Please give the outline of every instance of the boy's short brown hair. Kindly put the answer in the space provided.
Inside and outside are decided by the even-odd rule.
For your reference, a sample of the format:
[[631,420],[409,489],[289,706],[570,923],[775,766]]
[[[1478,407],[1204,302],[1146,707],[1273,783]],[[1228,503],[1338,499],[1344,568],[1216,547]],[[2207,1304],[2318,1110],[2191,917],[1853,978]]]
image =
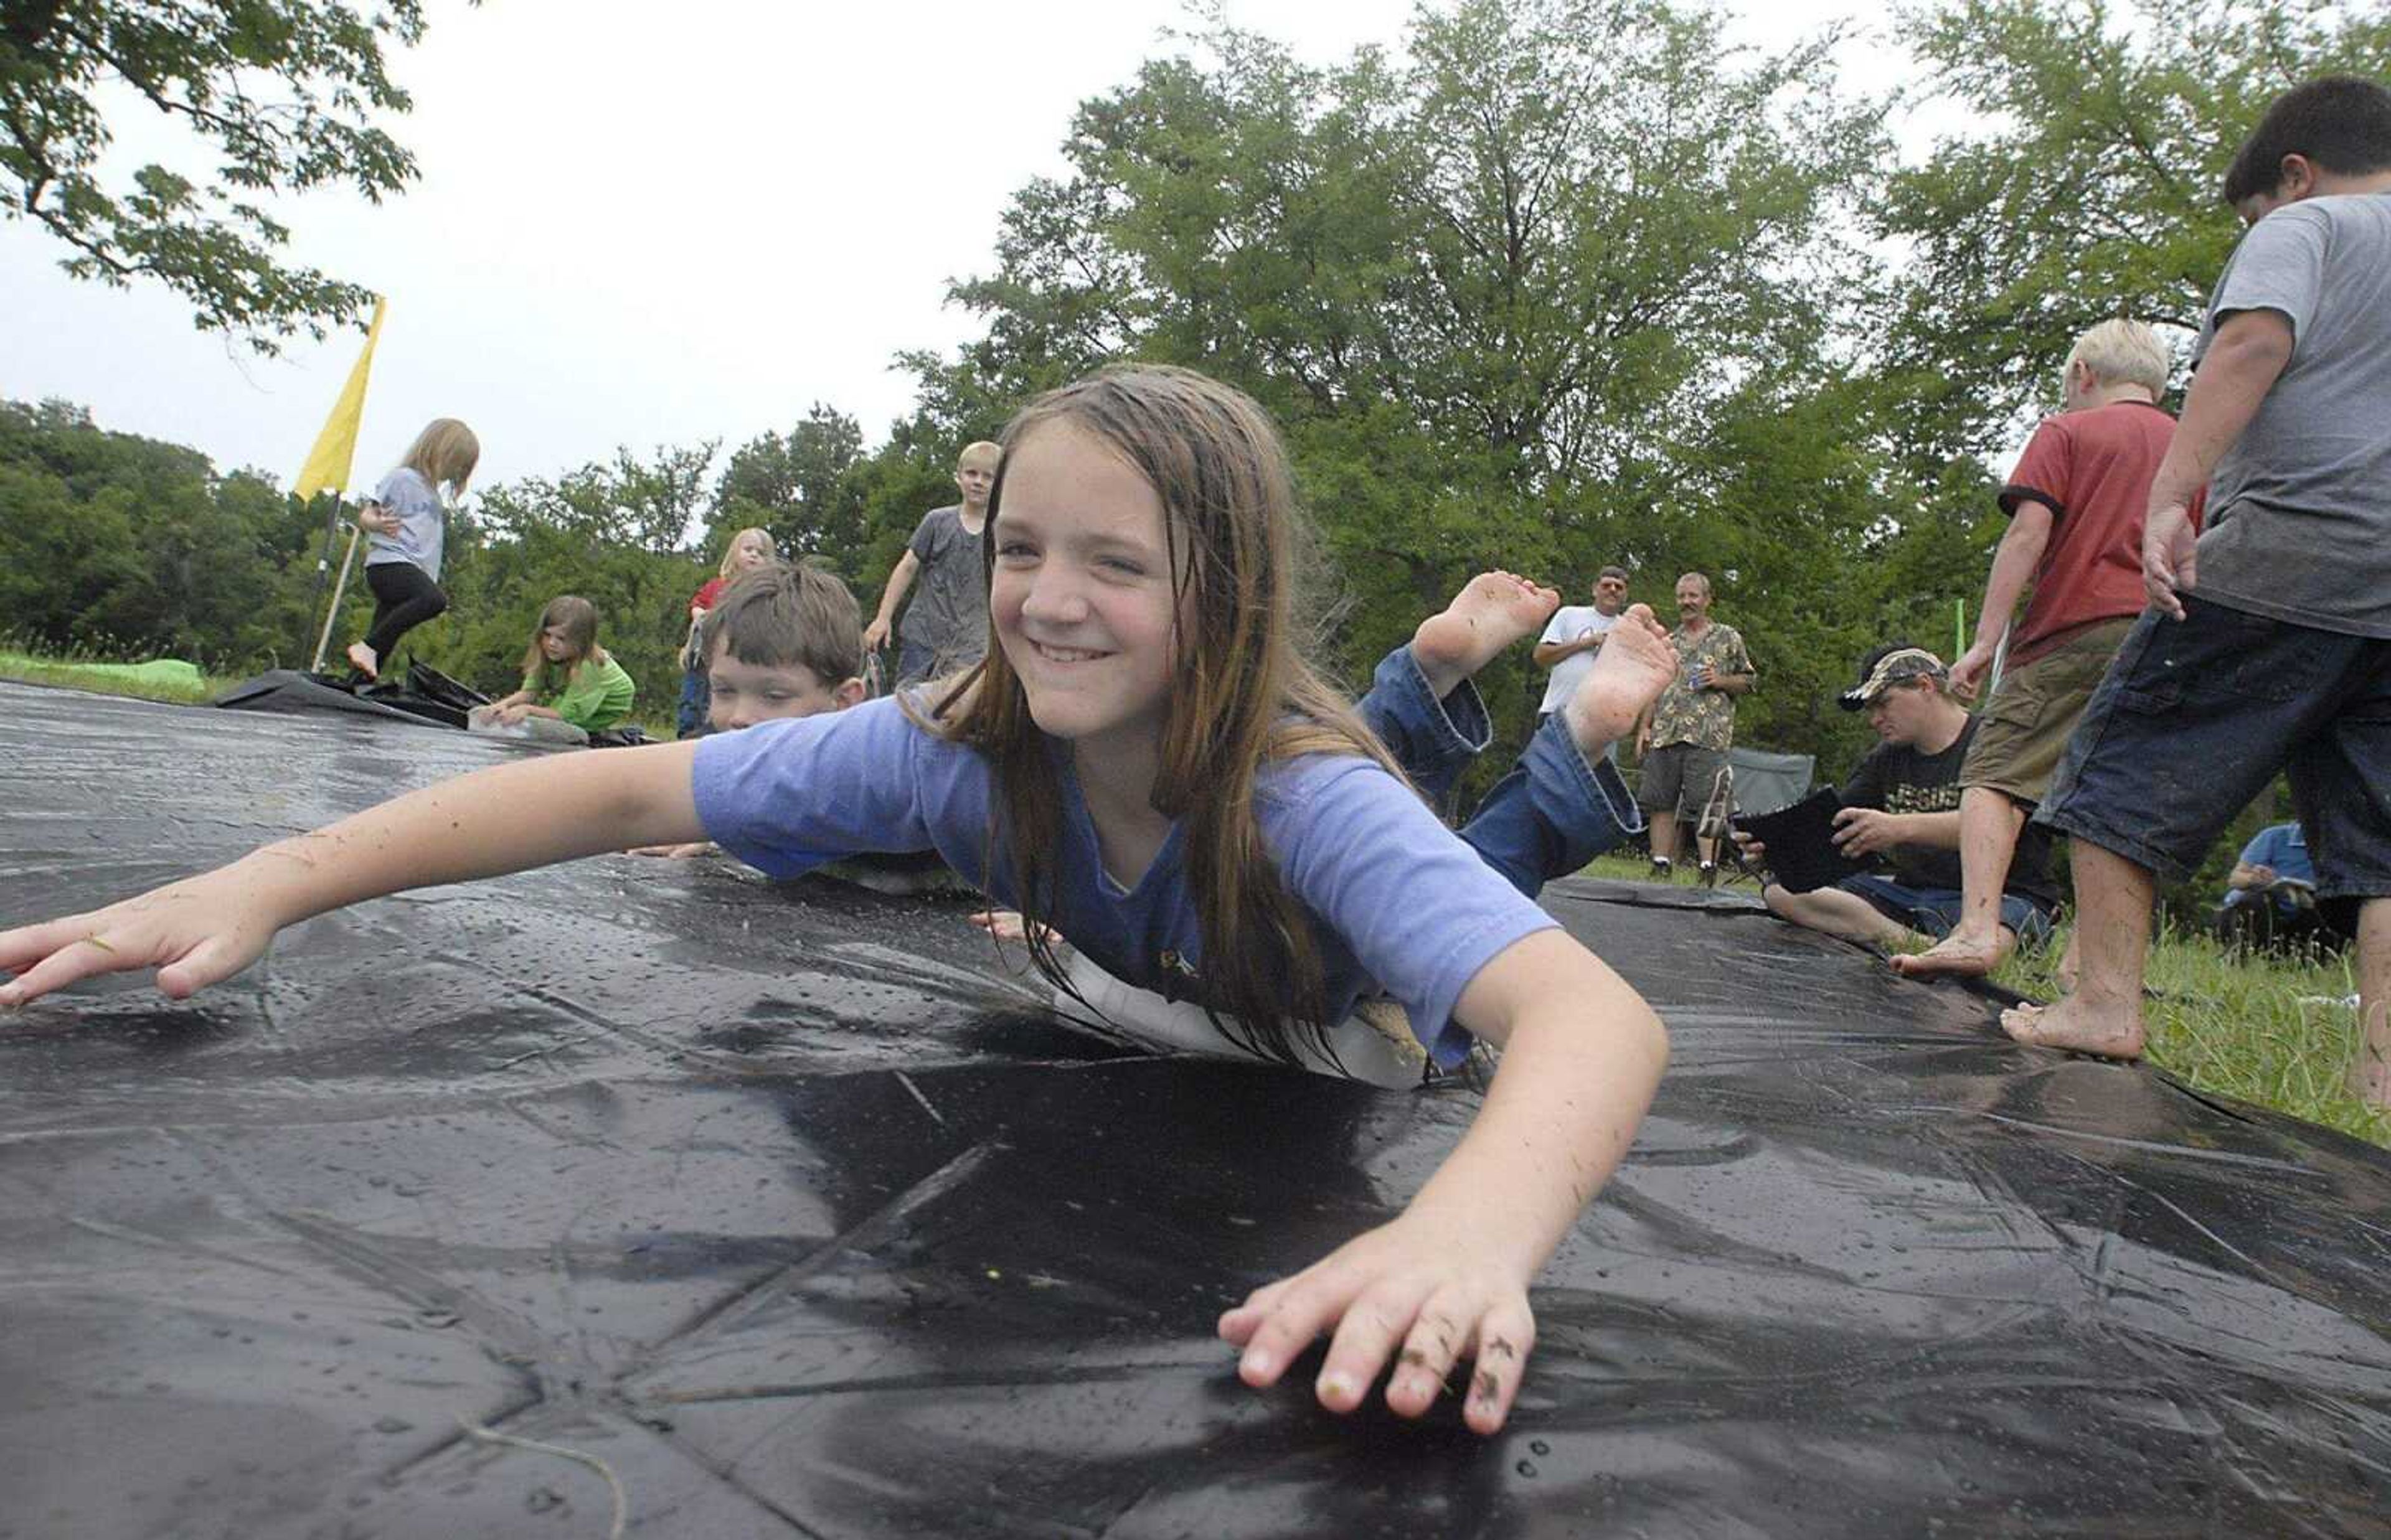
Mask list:
[[778,668],[802,664],[827,688],[861,675],[863,667],[862,624],[859,604],[837,576],[810,563],[775,562],[743,574],[725,588],[703,621],[703,648],[709,660],[717,639],[729,657],[752,666]]

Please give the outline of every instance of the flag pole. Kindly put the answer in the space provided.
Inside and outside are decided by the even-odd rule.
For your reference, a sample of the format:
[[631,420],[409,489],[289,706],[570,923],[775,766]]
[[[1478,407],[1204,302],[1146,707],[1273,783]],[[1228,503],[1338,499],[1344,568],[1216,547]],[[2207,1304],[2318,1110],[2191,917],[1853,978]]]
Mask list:
[[[362,527],[353,521],[350,525],[350,537],[340,566],[338,581],[333,584],[331,601],[326,611],[322,628],[315,648],[309,673],[321,673],[333,624],[338,612]],[[337,518],[338,502],[336,498],[335,507]]]

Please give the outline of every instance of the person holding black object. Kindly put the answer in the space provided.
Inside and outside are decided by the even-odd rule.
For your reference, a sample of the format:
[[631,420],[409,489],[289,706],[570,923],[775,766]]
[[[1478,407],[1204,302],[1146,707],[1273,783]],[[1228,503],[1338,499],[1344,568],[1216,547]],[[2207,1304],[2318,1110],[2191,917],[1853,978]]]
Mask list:
[[[1977,723],[1948,692],[1948,670],[1932,652],[1897,643],[1877,648],[1860,663],[1857,685],[1838,698],[1844,710],[1864,710],[1882,741],[1864,758],[1843,787],[1841,810],[1832,814],[1831,852],[1803,852],[1803,867],[1826,866],[1836,856],[1884,868],[1859,872],[1803,892],[1775,879],[1764,885],[1763,900],[1779,918],[1846,939],[1890,948],[1920,945],[1949,931],[1960,914],[1959,776]],[[2001,899],[1999,921],[2005,943],[2047,937],[2057,893],[2049,875],[2049,836],[2031,826],[2023,834]],[[1738,829],[1738,847],[1749,863],[1766,860],[1766,844]]]

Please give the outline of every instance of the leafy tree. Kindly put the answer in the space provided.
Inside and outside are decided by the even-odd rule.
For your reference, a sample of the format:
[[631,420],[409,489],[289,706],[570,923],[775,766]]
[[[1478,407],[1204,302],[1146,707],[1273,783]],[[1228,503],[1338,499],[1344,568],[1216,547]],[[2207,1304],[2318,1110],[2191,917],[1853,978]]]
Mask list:
[[2269,100],[2288,87],[2324,72],[2391,73],[2391,12],[2379,6],[2299,0],[1943,0],[1907,14],[1902,35],[1930,70],[1928,91],[1971,108],[1981,126],[1938,145],[1929,161],[1893,177],[1880,227],[1912,252],[1897,286],[1887,366],[1911,402],[1911,442],[1946,454],[1986,450],[2008,435],[2029,404],[2048,401],[2072,338],[2096,321],[2122,314],[2153,323],[2187,345],[2240,227],[2218,198],[2223,171]]
[[[1835,589],[1865,557],[1872,531],[1895,530],[1910,491],[1877,457],[1868,426],[1843,414],[1876,401],[1833,364],[1870,270],[1841,236],[1884,149],[1876,109],[1838,99],[1825,79],[1827,39],[1770,58],[1725,47],[1714,14],[1658,0],[1466,0],[1415,18],[1404,67],[1365,49],[1339,67],[1307,67],[1275,44],[1217,23],[1202,35],[1206,58],[1149,62],[1128,85],[1082,106],[1066,147],[1070,173],[1027,186],[1005,214],[995,272],[954,289],[988,330],[950,360],[915,360],[926,410],[954,417],[1022,397],[1118,355],[1190,364],[1251,391],[1282,422],[1335,579],[1316,615],[1353,674],[1476,569],[1496,565],[1544,574],[1579,591],[1603,563],[1629,561],[1651,598],[1686,565],[1746,574],[1721,584],[1758,648],[1779,623],[1836,612]],[[1480,678],[1515,739],[1542,681],[1519,652]],[[1790,698],[1767,724],[1816,738],[1815,700]],[[1777,456],[1795,422],[1848,451]]]
[[[413,46],[424,32],[420,0],[387,0],[366,10],[317,0],[259,0],[188,5],[158,0],[11,0],[0,8],[0,211],[38,224],[71,250],[63,265],[72,276],[117,284],[152,278],[194,302],[196,325],[240,336],[261,353],[278,353],[279,339],[355,319],[370,295],[365,289],[285,259],[290,232],[264,206],[270,196],[343,183],[373,201],[400,191],[417,175],[413,157],[375,122],[376,114],[407,112],[410,99],[385,71],[384,45]],[[99,160],[112,140],[109,119],[138,103],[182,125],[218,164],[197,178],[151,162],[113,186],[101,178]]]
[[715,489],[715,507],[705,544],[709,550],[718,550],[735,530],[755,525],[769,530],[786,557],[821,558],[842,573],[850,573],[861,537],[862,498],[847,476],[861,456],[862,432],[856,419],[818,402],[786,436],[769,431],[734,451]]

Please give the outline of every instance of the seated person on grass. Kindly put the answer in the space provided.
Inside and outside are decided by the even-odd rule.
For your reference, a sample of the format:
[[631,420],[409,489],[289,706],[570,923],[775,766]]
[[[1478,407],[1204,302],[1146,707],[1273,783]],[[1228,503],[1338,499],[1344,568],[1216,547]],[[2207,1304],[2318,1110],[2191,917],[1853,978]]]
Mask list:
[[551,600],[543,610],[523,659],[523,688],[469,713],[475,727],[516,726],[536,719],[560,722],[579,731],[570,737],[610,730],[629,717],[636,696],[635,682],[597,639],[600,616],[588,599],[569,594]]
[[2316,871],[2301,825],[2295,820],[2263,828],[2244,846],[2228,880],[2228,888],[2212,920],[2217,939],[2228,947],[2291,952],[2309,948],[2339,951],[2351,939],[2328,924],[2316,901]]
[[[718,593],[699,624],[698,641],[710,686],[707,725],[717,732],[734,731],[769,720],[806,717],[853,706],[864,699],[862,627],[858,601],[835,575],[812,566],[774,561],[739,575]],[[635,854],[684,858],[711,853],[717,848],[708,841],[636,849]]]
[[[1856,874],[1831,887],[1797,893],[1773,882],[1764,885],[1764,901],[1779,918],[1853,941],[1890,948],[1921,945],[1951,930],[1961,910],[1959,774],[1978,723],[1947,692],[1948,673],[1939,659],[1923,649],[1895,644],[1879,648],[1861,661],[1858,686],[1839,697],[1844,710],[1865,710],[1882,742],[1869,751],[1841,791],[1845,805],[1835,816],[1837,848],[1849,858],[1881,857],[1890,872]],[[2029,827],[2021,841],[2001,898],[1999,922],[2006,943],[2047,937],[2056,896],[2049,873],[2049,838],[2040,829]],[[1748,861],[1764,858],[1764,846],[1738,834],[1738,846]]]

